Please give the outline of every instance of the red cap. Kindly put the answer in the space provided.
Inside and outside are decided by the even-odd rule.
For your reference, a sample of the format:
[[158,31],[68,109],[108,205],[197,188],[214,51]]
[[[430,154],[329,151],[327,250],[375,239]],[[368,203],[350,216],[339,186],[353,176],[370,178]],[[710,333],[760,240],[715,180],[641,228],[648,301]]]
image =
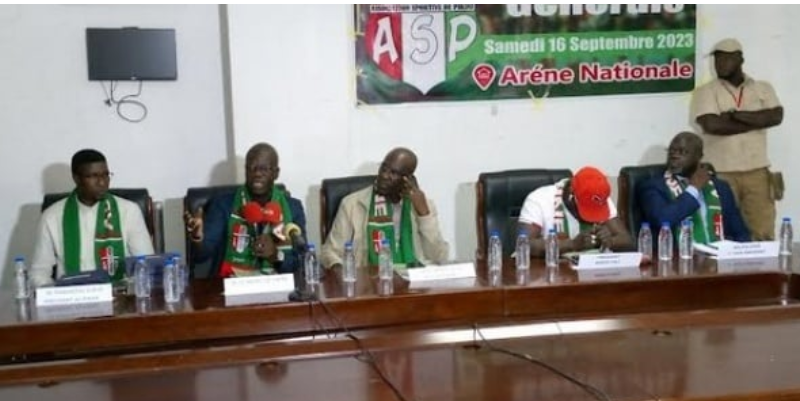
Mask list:
[[579,170],[571,180],[572,193],[574,194],[579,216],[583,220],[592,223],[601,223],[607,221],[610,216],[610,210],[608,204],[608,199],[611,193],[611,188],[605,175],[599,170],[593,167],[584,167]]

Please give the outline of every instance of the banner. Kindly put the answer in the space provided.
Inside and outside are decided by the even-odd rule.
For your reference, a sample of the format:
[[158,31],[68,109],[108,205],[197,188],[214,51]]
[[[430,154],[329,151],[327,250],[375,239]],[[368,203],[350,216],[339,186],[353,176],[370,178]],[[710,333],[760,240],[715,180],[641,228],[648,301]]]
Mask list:
[[500,5],[419,4],[377,5],[355,5],[357,97],[359,104],[378,104],[429,101],[483,100],[690,91],[694,86],[696,5],[658,4],[565,4],[559,5],[537,4]]

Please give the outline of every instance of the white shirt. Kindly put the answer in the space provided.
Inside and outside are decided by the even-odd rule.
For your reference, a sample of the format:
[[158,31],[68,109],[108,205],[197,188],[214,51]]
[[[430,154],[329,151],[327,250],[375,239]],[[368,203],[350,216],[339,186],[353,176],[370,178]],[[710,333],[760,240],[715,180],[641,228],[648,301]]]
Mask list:
[[[66,198],[53,204],[42,213],[37,230],[37,242],[33,254],[30,272],[31,283],[36,287],[52,284],[52,266],[57,265],[56,278],[65,274],[64,261],[63,216],[66,202]],[[125,250],[127,256],[154,254],[152,242],[140,209],[134,202],[115,196],[120,215],[120,222]],[[91,271],[96,269],[94,241],[99,202],[92,206],[87,206],[79,201],[78,205],[80,233],[80,261],[81,271]]]
[[[563,186],[566,180],[562,180],[558,184],[540,187],[529,194],[524,201],[522,209],[520,213],[519,222],[521,223],[537,225],[542,229],[542,236],[546,235],[547,231],[555,226],[555,201],[557,190],[556,185]],[[569,230],[568,236],[571,238],[575,237],[580,231],[579,222],[571,213],[565,205],[565,216]],[[617,217],[617,210],[611,197],[607,199],[610,212],[609,220],[613,218]]]

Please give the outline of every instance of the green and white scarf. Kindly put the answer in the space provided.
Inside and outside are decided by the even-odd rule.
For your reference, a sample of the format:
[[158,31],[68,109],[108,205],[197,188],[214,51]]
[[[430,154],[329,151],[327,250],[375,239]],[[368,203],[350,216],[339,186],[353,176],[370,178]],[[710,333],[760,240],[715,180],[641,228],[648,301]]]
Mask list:
[[[706,212],[706,226],[703,225],[703,219],[699,207],[691,217],[693,224],[693,236],[694,242],[705,244],[717,241],[724,238],[724,231],[722,217],[722,210],[719,195],[713,180],[709,180],[707,184],[702,188],[701,193],[705,202]],[[672,173],[667,171],[664,176],[666,184],[669,189],[673,199],[675,199],[685,191],[687,184],[681,180],[676,179]],[[680,234],[677,229],[675,235]]]
[[406,197],[402,199],[399,240],[396,240],[393,214],[394,212],[392,204],[373,190],[371,195],[366,235],[369,265],[379,265],[379,250],[383,239],[389,239],[392,246],[393,263],[405,266],[417,263],[414,249],[411,206],[411,201]]
[[[248,223],[241,214],[242,207],[250,201],[250,197],[247,188],[243,186],[236,190],[232,211],[228,221],[226,249],[224,259],[220,268],[220,277],[228,277],[238,275],[273,274],[275,270],[271,262],[265,258],[256,258],[250,245],[258,235],[254,226]],[[276,202],[281,206],[282,222],[280,226],[266,228],[283,237],[283,225],[293,221],[291,211],[284,191],[274,185],[272,192],[271,202]],[[277,244],[279,253],[291,250],[291,243],[287,238]]]
[[[124,268],[125,248],[121,228],[118,205],[114,196],[107,193],[98,203],[97,215],[94,239],[95,268],[100,268],[112,274],[112,281],[118,281],[124,277]],[[67,199],[64,208],[62,224],[64,247],[64,254],[65,272],[69,275],[78,274],[81,270],[81,240],[79,210],[77,193],[73,191]]]

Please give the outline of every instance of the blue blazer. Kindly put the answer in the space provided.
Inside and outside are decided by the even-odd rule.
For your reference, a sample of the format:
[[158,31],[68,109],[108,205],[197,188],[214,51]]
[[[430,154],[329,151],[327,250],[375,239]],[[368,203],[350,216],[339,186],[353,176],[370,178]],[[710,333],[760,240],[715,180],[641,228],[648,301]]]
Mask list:
[[[225,255],[227,238],[228,221],[233,209],[235,192],[214,196],[209,202],[204,214],[203,228],[204,236],[199,252],[194,254],[194,263],[202,263],[211,258],[211,263],[210,277],[218,277],[219,269]],[[290,197],[287,192],[287,199],[294,223],[300,226],[304,240],[306,236],[306,220],[302,203],[297,199]],[[276,263],[275,268],[280,273],[290,273],[301,266],[299,254],[294,250],[287,252],[283,261]]]
[[[663,221],[669,221],[673,232],[679,228],[680,222],[689,217],[700,207],[700,203],[689,193],[685,191],[674,200],[662,175],[648,179],[637,187],[637,193],[638,201],[644,217],[650,224],[656,234]],[[725,239],[735,241],[746,242],[751,240],[750,234],[737,205],[730,186],[724,181],[712,176],[715,187],[718,192],[722,209],[723,227]]]

